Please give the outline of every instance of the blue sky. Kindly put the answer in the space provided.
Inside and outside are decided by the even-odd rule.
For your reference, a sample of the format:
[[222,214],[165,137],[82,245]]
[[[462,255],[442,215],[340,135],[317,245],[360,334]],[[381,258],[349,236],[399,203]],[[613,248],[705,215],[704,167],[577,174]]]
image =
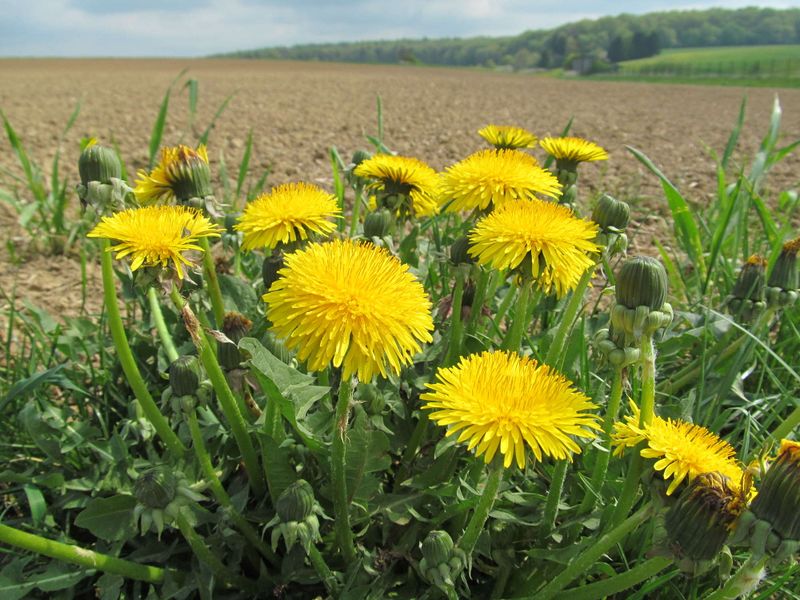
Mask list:
[[135,1],[97,0],[0,0],[0,56],[200,56],[219,52],[303,43],[429,37],[454,37],[515,35],[529,29],[545,29],[576,20],[626,12],[639,14],[670,9],[736,8],[754,5],[781,8],[800,7],[800,0],[721,0],[650,0],[633,3],[605,0],[403,0],[396,1],[374,0],[328,1],[318,0],[144,0]]

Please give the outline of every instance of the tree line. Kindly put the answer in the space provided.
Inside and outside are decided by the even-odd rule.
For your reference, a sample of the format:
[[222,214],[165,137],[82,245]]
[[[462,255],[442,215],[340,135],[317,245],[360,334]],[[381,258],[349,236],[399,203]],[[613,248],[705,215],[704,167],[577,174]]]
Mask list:
[[700,11],[674,11],[635,15],[624,14],[592,20],[586,19],[550,30],[527,31],[517,36],[433,39],[416,39],[300,45],[246,50],[218,56],[248,58],[310,60],[383,64],[416,63],[431,65],[503,67],[516,69],[571,67],[577,59],[588,61],[596,68],[620,61],[651,56],[666,48],[776,44],[800,44],[800,9],[776,9],[751,7],[737,10],[715,9]]

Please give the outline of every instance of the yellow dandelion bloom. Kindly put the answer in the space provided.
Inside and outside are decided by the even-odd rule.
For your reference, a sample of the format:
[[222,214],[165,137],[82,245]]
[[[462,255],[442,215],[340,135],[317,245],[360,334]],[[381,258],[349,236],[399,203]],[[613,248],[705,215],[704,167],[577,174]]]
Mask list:
[[138,171],[134,193],[140,204],[167,203],[177,200],[185,200],[192,197],[202,197],[210,194],[210,177],[209,162],[206,147],[201,145],[195,150],[184,145],[173,147],[166,147],[162,149],[159,163],[149,174],[143,170]]
[[234,229],[243,232],[243,249],[248,250],[265,247],[271,249],[281,244],[307,239],[311,232],[324,236],[328,235],[335,230],[335,224],[329,219],[341,217],[341,212],[335,197],[317,186],[306,183],[290,183],[278,186],[268,193],[260,195],[246,206]]
[[537,139],[534,134],[522,128],[514,126],[507,126],[489,125],[478,131],[478,134],[497,149],[509,149],[532,148],[536,146]]
[[439,177],[435,170],[421,160],[415,158],[385,154],[378,154],[361,162],[353,171],[356,176],[375,181],[368,186],[369,191],[408,196],[411,202],[411,209],[416,216],[429,216],[437,213],[439,205]]
[[465,210],[485,209],[492,204],[497,207],[512,199],[529,199],[538,194],[555,198],[561,194],[561,186],[553,175],[539,166],[535,158],[525,153],[514,150],[493,150],[489,149],[478,152],[447,168],[442,176],[441,201],[451,201],[447,209],[453,212]]
[[469,235],[470,247],[469,252],[480,264],[489,265],[500,270],[516,268],[525,260],[530,259],[533,276],[544,291],[548,292],[553,288],[559,297],[575,287],[583,274],[595,262],[588,254],[600,250],[593,240],[597,234],[597,225],[591,221],[576,218],[568,207],[537,199],[527,200],[515,200],[507,202],[479,221]]
[[653,469],[661,472],[664,480],[672,479],[666,493],[670,496],[684,480],[692,481],[697,476],[704,473],[716,472],[728,478],[733,486],[740,490],[744,477],[744,473],[735,456],[735,450],[730,444],[702,426],[677,420],[665,419],[656,416],[649,425],[639,427],[640,414],[637,406],[631,402],[632,414],[626,417],[624,422],[616,423],[612,443],[615,447],[614,454],[618,456],[622,454],[625,448],[634,446],[645,440],[647,445],[639,452],[643,458],[654,459]]
[[134,271],[144,266],[168,267],[171,261],[180,279],[184,277],[184,266],[193,264],[183,253],[190,250],[203,251],[196,242],[203,237],[219,237],[221,228],[211,222],[196,209],[180,206],[152,206],[122,211],[104,218],[87,236],[108,239],[119,243],[109,248],[116,253],[116,260],[131,256],[131,270]]
[[608,156],[607,152],[600,146],[590,141],[577,137],[547,137],[540,140],[541,147],[558,161],[573,163],[592,161],[607,160]]
[[515,460],[519,468],[524,468],[526,461],[525,445],[529,446],[538,461],[545,455],[558,459],[571,459],[573,454],[582,451],[572,436],[594,438],[593,429],[598,429],[597,416],[586,412],[596,408],[589,398],[575,388],[564,376],[547,366],[513,352],[488,351],[463,357],[457,366],[438,369],[436,383],[427,384],[431,391],[422,393],[423,409],[430,410],[429,418],[442,426],[448,427],[448,435],[459,433],[458,442],[468,442],[468,447],[489,464],[499,449],[503,456],[506,469]]
[[303,250],[287,255],[279,277],[263,297],[268,306],[267,315],[276,334],[285,340],[289,349],[298,349],[298,358],[307,362],[308,370],[319,371],[331,364],[343,367],[343,378],[356,373],[361,381],[370,382],[377,373],[386,378],[390,371],[396,374],[421,350],[420,342],[431,342],[433,326],[430,302],[423,287],[400,261],[381,248],[348,240],[336,240],[325,244],[311,243]]

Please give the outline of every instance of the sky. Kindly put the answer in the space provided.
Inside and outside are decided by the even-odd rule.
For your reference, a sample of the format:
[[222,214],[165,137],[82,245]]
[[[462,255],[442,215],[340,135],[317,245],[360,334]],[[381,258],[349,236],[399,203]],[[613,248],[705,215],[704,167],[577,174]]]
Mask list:
[[137,57],[157,56],[194,57],[230,51],[297,44],[387,39],[489,36],[510,36],[532,29],[547,29],[576,20],[626,13],[642,14],[655,11],[756,6],[781,8],[800,7],[800,0],[647,0],[635,3],[604,0],[354,0],[347,1],[300,0],[0,0],[0,56],[46,56],[61,57],[104,56]]

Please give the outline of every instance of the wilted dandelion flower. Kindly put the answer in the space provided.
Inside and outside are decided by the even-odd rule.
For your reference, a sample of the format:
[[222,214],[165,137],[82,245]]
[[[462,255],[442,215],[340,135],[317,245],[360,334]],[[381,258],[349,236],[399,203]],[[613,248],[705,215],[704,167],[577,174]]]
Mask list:
[[600,146],[590,141],[577,137],[547,137],[540,140],[541,147],[558,161],[562,161],[565,163],[575,163],[592,161],[607,160],[608,156],[607,152]]
[[138,171],[134,192],[138,201],[143,204],[160,203],[168,203],[174,200],[185,201],[194,197],[202,198],[211,195],[209,161],[205,145],[200,145],[196,150],[184,145],[173,147],[166,147],[162,149],[159,163],[149,174],[143,170]]
[[703,473],[716,472],[729,479],[732,486],[739,486],[743,478],[743,472],[736,460],[734,447],[702,426],[677,420],[665,419],[656,416],[649,425],[639,427],[640,415],[637,405],[631,403],[632,414],[626,417],[624,423],[617,422],[611,444],[615,446],[614,455],[621,456],[627,447],[632,447],[643,441],[647,444],[641,451],[641,457],[655,460],[654,470],[661,471],[664,480],[672,479],[666,493],[670,496],[685,479],[691,482],[694,478]]
[[183,265],[192,265],[191,261],[183,253],[190,250],[203,250],[196,244],[199,239],[207,237],[219,237],[221,228],[211,222],[196,209],[180,206],[150,206],[119,212],[105,218],[86,236],[108,239],[119,243],[109,248],[116,253],[116,259],[131,256],[131,270],[134,271],[143,266],[151,266],[168,267],[171,261],[180,279],[184,276]]
[[538,194],[555,198],[560,194],[561,186],[553,175],[539,166],[535,158],[527,154],[514,150],[493,150],[489,149],[478,152],[447,168],[442,176],[441,198],[443,202],[451,201],[448,207],[449,211],[485,209],[491,205],[498,206],[512,199],[529,199]]
[[343,378],[356,373],[361,381],[369,383],[377,373],[386,378],[389,372],[399,373],[402,366],[411,363],[413,355],[420,351],[420,342],[432,341],[431,304],[422,286],[408,271],[408,267],[383,249],[367,244],[336,240],[325,244],[314,243],[285,257],[285,267],[278,272],[280,276],[263,297],[268,306],[267,316],[278,336],[286,340],[287,348],[298,350],[298,358],[307,362],[308,370],[319,371],[331,364],[343,367]]
[[[364,160],[352,171],[357,177],[375,180],[367,186],[369,190],[384,198],[401,199],[408,198],[411,204],[409,212],[417,216],[428,216],[438,213],[439,200],[438,196],[439,178],[435,170],[417,158],[384,154],[378,154]],[[392,200],[392,205],[386,207],[395,210],[402,208],[399,201]]]
[[522,128],[514,126],[508,126],[489,125],[479,130],[478,134],[497,149],[509,149],[532,148],[536,146],[537,139],[534,134]]
[[458,442],[468,441],[468,448],[489,463],[498,450],[503,454],[505,467],[509,467],[514,460],[521,469],[526,465],[525,446],[529,446],[538,461],[545,455],[558,459],[571,459],[572,454],[581,452],[573,437],[594,437],[592,430],[598,428],[596,415],[585,412],[596,408],[589,398],[579,391],[562,375],[547,366],[513,352],[488,351],[462,358],[457,366],[438,369],[436,382],[428,385],[431,390],[419,396],[424,403],[422,408],[431,411],[429,418],[442,426],[448,427],[448,435],[459,433]]
[[519,267],[526,260],[530,260],[532,276],[547,293],[554,287],[558,297],[570,290],[574,289],[584,272],[595,263],[588,253],[597,252],[599,248],[594,242],[598,227],[593,222],[576,218],[569,208],[538,199],[509,201],[479,221],[469,235],[471,246],[469,253],[477,259],[479,263],[501,270]]
[[342,214],[335,197],[317,186],[306,183],[291,183],[278,186],[268,193],[260,195],[246,206],[235,228],[243,233],[242,249],[249,250],[266,247],[272,249],[281,244],[307,239],[311,232],[326,236],[335,230],[335,224],[329,219],[338,217]]

